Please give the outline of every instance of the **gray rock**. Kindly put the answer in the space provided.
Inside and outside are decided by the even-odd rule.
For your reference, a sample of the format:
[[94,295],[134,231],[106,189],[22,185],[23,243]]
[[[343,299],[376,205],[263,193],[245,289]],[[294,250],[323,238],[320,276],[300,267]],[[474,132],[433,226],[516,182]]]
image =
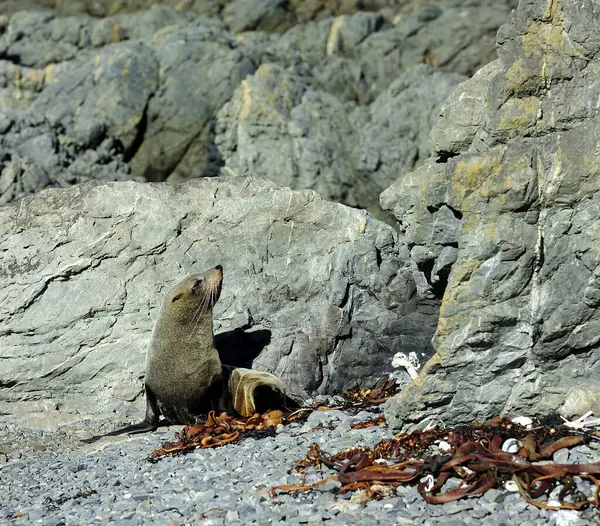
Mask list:
[[249,77],[235,93],[233,99],[222,108],[218,115],[216,144],[221,156],[226,160],[223,174],[238,176],[250,173],[263,177],[267,176],[279,184],[296,188],[309,188],[328,198],[353,205],[357,204],[356,195],[360,193],[362,181],[358,179],[350,154],[355,133],[342,102],[333,95],[311,89],[302,77],[289,73],[277,65],[262,65],[253,76]]
[[461,75],[442,71],[429,66],[419,65],[410,68],[390,84],[367,109],[362,107],[357,108],[352,117],[353,123],[357,131],[357,143],[351,150],[353,154],[353,164],[357,169],[360,180],[364,181],[358,200],[358,205],[376,211],[380,193],[397,180],[399,174],[407,173],[421,164],[429,155],[429,134],[442,104],[458,84],[466,78]]
[[557,451],[553,454],[553,459],[554,463],[559,464],[565,464],[569,462],[569,450],[565,448],[564,448]]
[[317,490],[323,492],[323,493],[335,491],[341,487],[341,483],[339,481],[335,480],[330,480],[325,483],[319,486],[318,486]]
[[473,142],[474,137],[482,128],[485,122],[486,106],[489,87],[494,78],[502,71],[502,65],[499,61],[495,60],[483,67],[449,96],[443,105],[439,118],[432,128],[430,137],[432,150],[439,159],[459,154],[463,151],[478,148]]
[[53,12],[61,16],[86,15],[97,17],[104,17],[121,13],[133,12],[148,9],[157,4],[166,5],[178,8],[183,11],[192,11],[198,13],[217,14],[228,0],[4,0],[0,5],[0,12],[9,15],[28,9],[45,10]]
[[271,61],[302,71],[302,76],[308,79],[313,87],[346,98],[364,103],[370,103],[397,78],[400,72],[412,66],[424,63],[449,72],[470,75],[495,58],[494,40],[496,32],[510,12],[510,6],[503,2],[473,2],[466,6],[464,2],[440,2],[436,5],[423,6],[421,2],[407,2],[402,6],[394,6],[380,12],[346,14],[305,24],[298,24],[280,38],[272,41],[263,51]]
[[169,175],[169,180],[174,181],[194,176],[215,175],[222,161],[214,157],[213,138],[213,119],[218,110],[231,96],[235,87],[249,74],[254,71],[255,66],[234,44],[228,35],[209,25],[202,26],[191,24],[185,27],[171,26],[156,34],[152,41],[158,52],[160,72],[160,87],[148,103],[146,124],[141,143],[131,160],[133,172],[152,181],[164,180]]
[[223,19],[231,31],[235,33],[243,31],[255,30],[266,31],[284,31],[290,28],[293,24],[295,20],[292,12],[288,10],[288,0],[234,0],[226,6],[223,12]]
[[[16,12],[28,9],[45,10],[52,11],[61,16],[69,16],[86,14],[96,17],[104,17],[122,13],[128,13],[146,10],[157,4],[175,7],[179,10],[205,14],[219,14],[225,10],[228,18],[236,25],[244,26],[246,17],[253,19],[257,18],[261,23],[258,27],[262,30],[282,30],[276,23],[284,15],[291,20],[304,22],[315,19],[320,19],[340,14],[347,14],[362,10],[374,11],[388,7],[389,0],[341,0],[333,2],[329,0],[292,0],[286,3],[280,2],[275,3],[276,9],[268,9],[259,2],[233,2],[229,0],[4,0],[0,5],[0,14],[12,15]],[[233,3],[237,9],[229,8]],[[256,16],[257,11],[261,13],[261,17]],[[268,2],[264,2],[268,6],[272,5]]]
[[[565,402],[560,409],[560,413],[567,418],[577,418],[586,414],[591,411],[595,415],[600,415],[600,394],[598,391],[582,389],[580,385],[570,390],[567,394]],[[588,294],[588,299],[591,295],[600,296],[600,289],[597,290],[599,291]]]
[[[149,98],[158,88],[159,65],[152,50],[143,44],[132,45],[123,44],[108,47],[89,61],[67,67],[56,81],[48,84],[30,105],[29,112],[34,115],[44,115],[54,130],[61,129],[66,130],[59,137],[59,141],[93,145],[106,135],[118,138],[123,145],[125,157],[131,157],[134,153],[136,138],[143,123]],[[56,166],[56,162],[48,161],[49,155],[42,150],[38,159],[29,154],[39,166],[45,162]]]
[[489,490],[484,494],[481,498],[491,503],[495,503],[502,502],[506,496],[506,492],[501,490],[497,488],[493,488]]
[[368,213],[325,201],[310,191],[295,192],[258,179],[202,179],[179,185],[124,183],[78,186],[63,190],[49,190],[0,209],[0,246],[6,254],[1,272],[0,335],[3,351],[0,400],[0,413],[17,415],[22,425],[48,429],[89,416],[122,419],[141,414],[144,358],[157,309],[167,289],[184,275],[220,263],[225,267],[224,291],[215,313],[217,344],[224,352],[233,349],[232,359],[281,376],[290,394],[305,396],[314,392],[339,392],[346,386],[372,382],[390,368],[393,351],[427,348],[436,316],[415,290],[406,248],[391,228],[372,218]]
[[361,63],[366,77],[370,80],[376,93],[387,86],[396,76],[398,70],[418,63],[426,63],[444,70],[471,76],[475,71],[495,58],[493,43],[499,26],[505,22],[509,11],[504,3],[498,2],[493,5],[484,3],[480,5],[445,5],[441,3],[437,6],[430,5],[412,4],[411,10],[399,16],[394,27],[370,35],[360,46]]
[[[468,73],[487,62],[493,51],[491,36],[509,13],[505,2],[462,5],[452,1],[424,7],[417,1],[400,6],[381,0],[359,2],[355,0],[302,2],[243,0],[170,0],[148,9],[150,0],[79,0],[37,3],[49,10],[15,13],[0,35],[0,105],[8,111],[0,113],[0,170],[7,172],[0,181],[0,202],[8,202],[48,186],[67,186],[93,179],[177,182],[199,176],[255,174],[296,189],[313,189],[326,198],[367,209],[381,219],[391,220],[378,206],[378,194],[399,175],[415,168],[425,157],[432,120],[444,99],[463,77],[453,71]],[[31,167],[18,173],[7,165],[16,158]],[[449,263],[435,271],[445,273],[454,256],[450,254]],[[288,30],[279,38],[266,32]]]
[[340,422],[344,422],[348,420],[349,416],[348,414],[338,410],[332,410],[330,411],[316,411],[310,414],[308,418],[304,427],[308,429],[314,428],[320,425],[327,425]]
[[375,419],[378,415],[374,413],[368,412],[370,411],[360,410],[356,415],[350,416],[347,420],[349,424],[353,425],[363,423]]
[[22,197],[36,192],[48,186],[66,187],[78,182],[93,180],[129,180],[133,178],[131,171],[123,159],[121,142],[106,135],[104,130],[99,130],[98,135],[77,141],[60,134],[60,129],[52,126],[48,121],[21,115],[20,118],[15,118],[9,132],[0,136],[0,204],[8,203]]
[[[84,18],[58,18],[48,13],[24,12],[14,16],[0,40],[0,56],[11,60],[0,63],[0,97],[8,111],[0,117],[0,127],[5,130],[0,141],[0,161],[9,172],[1,179],[2,203],[51,185],[64,186],[96,179],[176,180],[193,176],[216,175],[222,162],[212,147],[214,115],[245,76],[254,70],[254,64],[240,52],[220,22],[173,9],[156,8],[146,12],[97,21]],[[7,167],[16,156],[32,166],[27,175],[33,181],[22,185],[13,168]],[[116,163],[106,160],[107,153],[113,156]],[[28,80],[14,82],[23,76]]]
[[[498,59],[456,90],[444,106],[441,119],[433,132],[432,158],[419,169],[403,177],[381,195],[382,205],[396,216],[424,280],[443,301],[434,344],[438,353],[426,366],[419,380],[387,404],[386,417],[393,427],[401,427],[426,416],[441,418],[446,422],[467,422],[501,414],[541,415],[560,408],[574,387],[600,393],[600,361],[598,356],[600,268],[594,224],[600,212],[597,146],[600,129],[600,119],[596,105],[600,91],[596,53],[600,50],[599,21],[593,14],[593,3],[568,0],[547,10],[544,2],[523,2],[497,34]],[[446,268],[455,257],[448,276],[433,275],[433,269]]]
[[428,66],[415,67],[403,74],[369,107],[356,107],[349,114],[347,105],[333,95],[312,89],[304,78],[275,65],[263,65],[236,90],[233,99],[219,111],[215,143],[224,162],[223,175],[242,175],[248,173],[271,178],[279,184],[298,189],[310,188],[329,199],[368,209],[376,215],[382,215],[377,201],[380,192],[391,184],[399,173],[408,171],[424,159],[428,150],[428,137],[432,122],[445,98],[464,77],[437,71]]

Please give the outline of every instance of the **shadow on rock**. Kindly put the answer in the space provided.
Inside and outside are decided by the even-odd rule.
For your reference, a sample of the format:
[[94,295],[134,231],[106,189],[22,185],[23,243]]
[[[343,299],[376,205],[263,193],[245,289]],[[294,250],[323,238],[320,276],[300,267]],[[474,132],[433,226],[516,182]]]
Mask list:
[[251,369],[254,360],[271,341],[271,331],[266,329],[255,330],[251,332],[247,332],[237,327],[236,329],[215,335],[215,344],[221,360],[223,364],[233,367],[242,367]]

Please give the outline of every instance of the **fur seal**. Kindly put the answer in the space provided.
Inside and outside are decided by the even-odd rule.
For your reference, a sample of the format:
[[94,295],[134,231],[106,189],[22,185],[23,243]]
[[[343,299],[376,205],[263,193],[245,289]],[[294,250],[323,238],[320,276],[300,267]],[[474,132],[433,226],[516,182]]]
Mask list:
[[223,278],[223,268],[219,265],[202,273],[188,276],[169,291],[162,304],[152,335],[146,358],[145,381],[146,412],[143,421],[84,441],[90,443],[103,436],[111,436],[127,433],[131,434],[153,431],[158,427],[161,413],[170,424],[195,424],[199,416],[213,409],[226,410],[226,389],[221,362],[214,341],[212,310],[220,296]]

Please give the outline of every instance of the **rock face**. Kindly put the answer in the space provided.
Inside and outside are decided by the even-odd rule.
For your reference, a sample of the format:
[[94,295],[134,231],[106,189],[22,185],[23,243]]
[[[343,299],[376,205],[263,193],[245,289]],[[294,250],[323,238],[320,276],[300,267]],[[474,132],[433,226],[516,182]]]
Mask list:
[[429,150],[427,136],[441,104],[464,77],[446,73],[424,65],[411,68],[394,82],[370,106],[357,106],[348,112],[344,103],[334,95],[311,88],[304,78],[275,65],[262,65],[256,73],[245,80],[229,102],[218,112],[215,143],[225,163],[224,172],[233,175],[252,173],[270,176],[277,183],[298,188],[309,188],[330,199],[375,211],[380,193],[396,179],[398,172],[408,171],[427,156]]
[[387,418],[395,428],[428,417],[464,422],[505,413],[543,414],[573,403],[579,389],[586,389],[586,397],[600,399],[600,245],[597,228],[600,211],[599,109],[600,83],[600,19],[597,1],[562,0],[557,2],[523,1],[497,35],[498,59],[460,86],[448,100],[432,133],[432,156],[424,166],[403,177],[382,195],[381,203],[398,218],[416,264],[425,272],[431,285],[445,291],[435,341],[436,352],[417,381],[387,405]]
[[0,373],[0,414],[15,414],[23,424],[48,426],[81,417],[138,416],[143,412],[142,381],[146,349],[159,306],[167,290],[185,275],[221,263],[224,268],[224,290],[214,312],[217,343],[224,362],[248,366],[278,374],[291,394],[305,396],[314,392],[336,392],[359,381],[368,382],[389,369],[394,351],[427,351],[437,316],[436,304],[418,292],[405,246],[393,229],[362,211],[325,201],[312,191],[292,191],[256,178],[213,178],[172,185],[127,182],[81,185],[62,190],[50,189],[0,209],[0,251],[3,255],[0,271],[0,335],[2,362]]
[[91,180],[179,181],[203,176],[255,174],[296,189],[312,188],[328,199],[366,208],[383,217],[377,197],[396,177],[420,164],[426,156],[428,137],[435,114],[455,86],[494,57],[493,36],[508,14],[510,3],[446,1],[423,7],[420,2],[358,1],[201,0],[152,2],[145,0],[59,1],[30,2],[48,11],[27,11],[0,18],[0,202],[6,203],[49,186],[66,186]]
[[[168,175],[187,174],[191,168],[197,175],[216,174],[209,146],[212,116],[227,100],[244,77],[254,70],[253,63],[235,48],[231,39],[217,24],[191,14],[162,7],[147,12],[98,21],[81,18],[66,19],[36,12],[15,14],[0,44],[0,52],[15,63],[3,64],[8,71],[3,95],[6,111],[3,118],[5,133],[0,141],[0,150],[5,166],[2,177],[3,202],[20,197],[31,187],[35,190],[46,185],[63,185],[83,182],[93,176],[97,179],[117,179],[162,180]],[[5,172],[16,158],[21,165],[32,165],[29,174],[35,170],[38,178],[26,187]],[[114,156],[114,164],[107,166],[107,151]]]

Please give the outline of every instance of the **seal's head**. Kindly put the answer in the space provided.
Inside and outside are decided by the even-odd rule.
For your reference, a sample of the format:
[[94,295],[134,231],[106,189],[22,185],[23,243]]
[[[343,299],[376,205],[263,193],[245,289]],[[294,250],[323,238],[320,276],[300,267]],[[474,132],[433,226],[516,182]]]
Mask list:
[[181,322],[189,322],[207,314],[211,315],[213,307],[219,299],[222,287],[223,273],[222,266],[218,265],[202,273],[191,275],[187,277],[172,288],[165,299],[164,307],[168,309],[170,316],[177,319]]

